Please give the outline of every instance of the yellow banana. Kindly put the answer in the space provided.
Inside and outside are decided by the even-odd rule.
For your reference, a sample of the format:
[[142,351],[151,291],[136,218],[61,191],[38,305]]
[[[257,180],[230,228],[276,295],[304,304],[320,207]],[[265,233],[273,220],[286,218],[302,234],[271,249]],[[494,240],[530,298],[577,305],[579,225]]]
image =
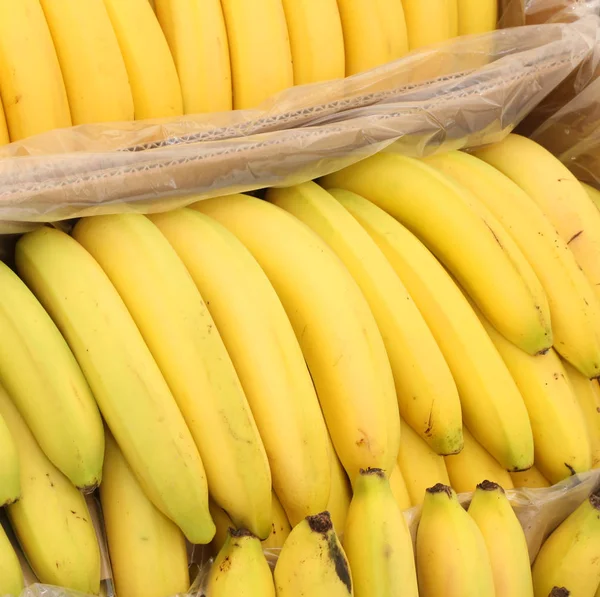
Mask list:
[[418,597],[418,591],[412,539],[404,517],[395,500],[389,483],[384,472],[378,469],[369,469],[361,472],[355,484],[353,497],[350,506],[344,532],[343,545],[351,570],[355,597],[395,597],[399,595],[406,597]]
[[142,214],[121,214],[84,218],[74,227],[73,236],[101,266],[121,297],[160,369],[187,424],[204,464],[210,493],[215,500],[232,518],[237,526],[246,528],[264,540],[271,530],[271,476],[264,447],[235,369],[213,320],[189,273],[168,241],[156,226]]
[[134,116],[136,120],[180,116],[183,112],[182,95],[176,68],[167,42],[148,0],[103,0],[117,37],[129,79],[134,107]]
[[93,490],[101,481],[104,446],[104,433],[98,409],[86,380],[70,349],[52,320],[25,284],[5,265],[0,262],[0,284],[3,290],[0,296],[0,334],[4,340],[0,345],[0,382],[8,393],[51,462],[79,488]]
[[209,543],[215,530],[208,511],[208,492],[201,460],[190,433],[162,375],[125,305],[101,268],[88,252],[72,238],[57,229],[45,227],[25,235],[18,241],[15,256],[18,272],[52,317],[70,346],[84,373],[106,421],[125,457],[151,501],[180,527],[192,543]]
[[332,196],[312,181],[292,187],[271,189],[267,193],[267,200],[284,209],[312,228],[339,257],[357,282],[369,304],[380,330],[393,371],[400,412],[405,421],[439,454],[453,454],[462,450],[462,422],[459,396],[451,372],[422,315],[391,265],[373,240],[351,214]]
[[457,0],[402,0],[405,15],[409,46],[411,50],[434,44],[448,39],[456,35],[456,7],[451,4]]
[[353,593],[351,574],[347,558],[334,529],[328,511],[308,517],[293,528],[284,545],[275,568],[274,575],[277,597],[299,597],[303,596],[320,597],[351,597]]
[[[10,141],[7,123],[4,109],[2,104],[1,95],[0,91],[0,146],[3,145],[8,144]],[[2,74],[0,70],[0,82],[2,79]]]
[[156,14],[170,48],[176,67],[181,88],[184,113],[189,114],[227,111],[232,109],[232,89],[229,45],[222,8],[219,0],[155,0]]
[[288,213],[274,205],[247,195],[232,195],[198,202],[195,207],[230,229],[248,248],[268,276],[285,308],[306,359],[336,451],[352,482],[361,468],[381,468],[389,471],[395,462],[399,450],[400,428],[397,402],[391,369],[382,338],[367,302],[353,278],[329,247],[311,230]]
[[14,549],[1,524],[0,525],[0,594],[8,596],[19,597],[24,587],[24,582],[23,575],[19,560]]
[[254,108],[276,93],[294,85],[294,78],[290,43],[283,5],[281,0],[221,0],[229,42],[233,88],[233,109],[245,109]]
[[485,541],[493,572],[495,591],[495,597],[533,597],[533,586],[527,542],[522,527],[509,502],[502,487],[489,481],[485,481],[477,486],[468,509],[469,514],[477,524]]
[[598,209],[600,209],[600,191],[594,187],[585,183],[581,183],[584,189],[587,193],[589,197]]
[[529,470],[515,473],[510,473],[511,479],[515,488],[547,488],[551,486],[551,484],[541,473],[537,467],[533,466]]
[[434,168],[418,160],[393,153],[380,153],[323,178],[322,182],[326,188],[338,187],[358,194],[373,202],[398,220],[419,237],[457,279],[496,328],[511,341],[530,354],[546,351],[553,343],[548,302],[540,282],[516,244],[495,217],[462,186],[450,180]]
[[369,233],[389,260],[423,315],[444,355],[456,382],[461,400],[463,419],[480,443],[508,470],[525,470],[533,464],[533,439],[527,411],[517,387],[500,356],[468,302],[447,272],[415,236],[385,212],[365,199],[347,191],[331,190],[332,194],[351,212]]
[[59,64],[50,33],[39,0],[0,0],[0,94],[11,141],[15,141],[53,129],[71,126],[71,120],[65,87]]
[[124,60],[119,48],[119,44],[102,0],[40,0],[55,46],[63,76],[68,98],[72,121],[74,125],[90,123],[134,120],[134,111],[132,93]]
[[201,294],[221,336],[242,384],[268,456],[275,490],[281,501],[292,524],[305,516],[326,509],[331,476],[327,451],[327,431],[311,379],[293,330],[278,297],[265,274],[248,251],[234,235],[214,220],[193,210],[179,210],[173,212],[152,216],[152,220],[170,242],[187,268]]
[[392,469],[389,475],[389,483],[391,488],[392,494],[395,499],[397,505],[401,511],[408,509],[412,507],[411,501],[406,482],[398,464],[396,464]]
[[596,494],[592,494],[568,517],[554,530],[541,547],[532,568],[535,597],[542,597],[548,595],[553,587],[565,587],[573,597],[593,595],[600,582],[600,499]]
[[335,529],[340,537],[343,535],[348,510],[352,496],[352,488],[346,473],[336,453],[330,438],[328,434],[331,471],[331,487],[329,499],[326,510],[330,513],[331,519]]
[[189,575],[185,537],[175,524],[158,511],[145,495],[111,435],[107,433],[103,481],[99,491],[109,550],[114,583],[117,594],[129,597],[162,597],[186,592],[189,588]]
[[454,491],[441,483],[427,489],[423,504],[420,522],[417,530],[416,555],[420,597],[494,597],[494,582],[490,558],[481,532],[474,521],[461,506]]
[[21,492],[19,458],[16,444],[5,421],[0,414],[0,507],[13,503],[19,499]]
[[91,594],[98,594],[100,582],[100,554],[95,532],[84,497],[59,470],[55,468],[45,455],[29,430],[26,423],[6,393],[0,389],[0,412],[7,424],[16,443],[20,461],[21,481],[21,498],[7,507],[7,513],[18,540],[35,574],[41,582]]
[[474,201],[484,204],[507,230],[531,264],[546,293],[550,310],[555,347],[558,352],[587,376],[591,378],[600,374],[600,305],[588,280],[577,264],[572,253],[539,207],[524,191],[509,178],[482,160],[463,152],[450,152],[424,160],[475,194]]
[[497,0],[456,0],[458,11],[458,35],[464,35],[485,33],[495,30],[498,17],[498,5]]

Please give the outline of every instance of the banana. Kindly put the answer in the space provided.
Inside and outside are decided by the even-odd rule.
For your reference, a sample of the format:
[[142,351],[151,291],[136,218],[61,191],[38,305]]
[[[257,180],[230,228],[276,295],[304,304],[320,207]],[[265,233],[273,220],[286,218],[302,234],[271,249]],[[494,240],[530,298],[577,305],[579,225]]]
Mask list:
[[354,493],[349,510],[342,543],[351,569],[355,597],[395,597],[399,595],[406,597],[418,597],[418,591],[412,538],[403,515],[396,503],[388,480],[384,472],[378,469],[369,469],[361,472],[355,484]]
[[465,446],[461,454],[445,457],[445,463],[452,488],[458,493],[465,493],[474,491],[477,485],[483,481],[488,480],[496,483],[505,489],[512,489],[513,485],[510,475],[477,441],[465,427],[464,432]]
[[320,597],[348,597],[354,594],[349,564],[346,555],[334,529],[328,511],[308,517],[293,528],[284,545],[275,568],[274,575],[277,597],[299,597],[303,596]]
[[421,517],[417,531],[416,550],[417,569],[420,597],[494,597],[494,579],[489,555],[481,532],[474,521],[461,506],[454,491],[449,487],[442,484],[427,489],[423,503]]
[[487,162],[505,174],[521,187],[539,206],[573,253],[577,262],[587,276],[598,297],[600,297],[600,214],[581,185],[570,171],[548,151],[536,142],[518,135],[510,134],[501,142],[476,150],[475,155]]
[[553,344],[548,302],[540,282],[516,244],[492,213],[476,200],[468,190],[449,179],[434,168],[421,161],[394,153],[380,153],[323,178],[321,183],[327,188],[341,188],[358,194],[373,202],[398,220],[419,237],[458,280],[495,327],[508,339],[530,354],[544,352]]
[[175,64],[180,84],[185,114],[194,114],[232,110],[232,89],[229,45],[222,8],[219,0],[155,0],[156,14],[170,48]]
[[145,492],[157,508],[177,524],[192,543],[209,543],[215,530],[208,511],[208,492],[202,463],[196,447],[172,395],[159,369],[126,307],[100,266],[83,247],[66,234],[56,229],[45,227],[24,235],[17,243],[15,257],[18,272],[40,301],[58,326],[82,368],[103,415],[119,446]]
[[456,7],[451,4],[457,0],[402,0],[406,23],[409,47],[411,51],[424,46],[428,46],[448,39],[456,35]]
[[577,264],[572,253],[539,207],[522,189],[509,178],[485,162],[469,154],[455,151],[427,158],[426,162],[464,186],[473,193],[475,201],[485,205],[506,229],[530,263],[544,288],[549,304],[555,348],[566,359],[588,377],[594,377],[600,374],[600,305],[588,280]]
[[50,33],[39,0],[0,0],[0,94],[11,142],[54,129],[72,126],[65,87],[59,64]]
[[406,482],[400,469],[398,464],[396,464],[389,475],[389,484],[394,498],[398,507],[402,511],[412,507],[411,501]]
[[174,61],[164,35],[148,0],[103,0],[120,47],[129,79],[134,107],[134,116],[136,120],[179,116],[183,114],[183,105],[181,89]]
[[35,574],[41,582],[91,594],[98,594],[100,582],[100,554],[95,532],[84,497],[59,470],[55,468],[42,451],[20,414],[6,393],[0,388],[0,412],[7,424],[16,443],[19,456],[21,477],[21,498],[15,503],[7,506],[7,513],[18,540]]
[[134,107],[132,93],[124,60],[108,14],[102,0],[40,0],[52,37],[64,79],[73,125],[79,124],[134,120]]
[[433,451],[405,422],[401,419],[401,440],[398,461],[399,468],[405,481],[410,498],[410,502],[414,505],[421,505],[427,488],[439,483],[451,485],[445,463],[444,458]]
[[533,597],[533,588],[528,547],[523,529],[502,487],[492,482],[485,481],[477,486],[468,509],[468,513],[478,526],[486,545],[492,567],[496,597]]
[[426,248],[408,230],[378,207],[361,197],[347,191],[331,190],[333,194],[366,229],[389,260],[423,315],[439,346],[455,379],[461,399],[463,419],[480,443],[508,470],[525,470],[533,464],[533,439],[527,411],[517,387],[500,356],[468,302],[447,272]]
[[294,80],[290,43],[283,5],[281,0],[221,0],[229,42],[233,88],[233,109],[247,109],[254,108],[276,93],[293,86]]
[[327,443],[327,431],[316,394],[305,362],[292,328],[279,299],[265,274],[248,251],[234,235],[214,220],[193,210],[180,210],[152,216],[152,220],[171,243],[191,275],[214,321],[237,372],[257,425],[269,460],[275,490],[281,501],[292,524],[313,513],[326,509],[331,477]]
[[320,236],[338,256],[355,279],[367,300],[381,332],[393,372],[401,417],[439,454],[453,454],[462,450],[462,422],[459,396],[449,368],[434,338],[418,308],[386,258],[369,235],[349,212],[327,192],[312,181],[292,187],[268,189],[267,200],[284,209],[306,224]]
[[225,542],[215,559],[208,575],[206,593],[212,597],[240,597],[254,595],[262,597],[276,597],[275,589],[272,574],[268,563],[264,556],[260,540],[245,529],[237,530],[229,529]]
[[[0,92],[0,146],[3,145],[8,144],[10,141],[7,123],[4,109],[2,103],[1,96]],[[2,80],[2,74],[0,70],[0,80]]]
[[20,474],[20,467],[17,447],[8,427],[2,416],[0,414],[0,507],[7,505],[16,501],[20,498],[21,493]]
[[121,297],[168,384],[199,451],[206,473],[209,492],[215,500],[232,518],[237,526],[246,528],[264,540],[271,531],[271,477],[266,454],[249,406],[233,364],[212,318],[190,275],[169,242],[155,225],[142,214],[118,214],[80,219],[73,231],[73,236],[101,266]]
[[551,486],[551,484],[542,474],[537,467],[533,466],[529,470],[515,473],[510,473],[511,479],[515,488],[547,488]]
[[596,207],[600,210],[600,191],[592,186],[582,182],[581,184]]
[[498,20],[498,5],[497,0],[456,0],[458,12],[458,35],[479,34],[494,31]]
[[69,347],[52,320],[26,285],[4,264],[0,262],[0,284],[3,290],[0,296],[0,331],[3,341],[0,345],[0,382],[8,393],[51,462],[79,488],[92,491],[101,481],[104,446],[104,433],[98,408],[85,378]]
[[593,595],[600,582],[600,499],[597,494],[592,494],[569,516],[556,528],[543,544],[532,567],[533,581],[535,597],[547,596],[554,587],[565,587],[573,597]]
[[189,589],[189,579],[187,553],[185,537],[175,524],[158,511],[145,495],[111,435],[107,432],[103,480],[100,490],[100,496],[109,550],[114,583],[117,594],[132,597],[154,596],[159,597],[184,593]]
[[23,575],[19,560],[14,549],[1,524],[0,525],[0,595],[18,597],[24,589],[24,582]]
[[245,244],[264,270],[280,298],[293,327],[307,362],[336,451],[352,483],[361,468],[381,468],[389,471],[395,462],[399,450],[400,426],[392,372],[381,336],[367,302],[353,278],[329,247],[311,230],[288,213],[274,205],[247,195],[232,195],[228,197],[199,201],[194,207],[222,223]]
[[348,510],[352,496],[352,488],[346,473],[336,453],[330,438],[328,434],[330,449],[331,483],[331,487],[330,494],[326,509],[330,514],[332,522],[340,538],[343,534]]

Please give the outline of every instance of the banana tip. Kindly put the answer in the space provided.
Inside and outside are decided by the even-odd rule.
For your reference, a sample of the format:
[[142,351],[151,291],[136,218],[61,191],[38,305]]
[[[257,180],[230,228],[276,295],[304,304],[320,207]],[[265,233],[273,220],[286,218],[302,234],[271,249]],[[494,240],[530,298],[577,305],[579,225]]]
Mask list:
[[329,512],[325,511],[316,515],[306,517],[306,519],[310,528],[313,532],[324,534],[328,533],[333,527],[333,526]]
[[504,489],[498,484],[494,482],[488,480],[484,480],[484,481],[477,485],[477,489],[479,489],[485,491],[494,491],[498,490],[504,493]]
[[442,493],[446,493],[450,498],[452,495],[452,491],[451,487],[448,486],[441,483],[438,483],[432,487],[426,489],[427,493],[433,494]]

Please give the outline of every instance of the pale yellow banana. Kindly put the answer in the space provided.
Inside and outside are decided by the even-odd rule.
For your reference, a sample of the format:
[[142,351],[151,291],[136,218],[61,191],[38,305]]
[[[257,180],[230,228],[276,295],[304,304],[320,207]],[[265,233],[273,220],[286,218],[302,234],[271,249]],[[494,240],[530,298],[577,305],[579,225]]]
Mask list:
[[537,467],[534,466],[525,471],[514,473],[510,473],[511,479],[515,488],[547,488],[551,486],[551,484],[542,474]]
[[276,93],[294,85],[294,78],[290,42],[282,0],[221,0],[229,42],[233,88],[233,109],[245,109],[254,108]]
[[410,496],[406,482],[398,464],[396,464],[392,469],[389,475],[389,483],[391,488],[392,494],[395,499],[397,505],[401,511],[408,509],[412,507]]
[[328,434],[330,449],[331,481],[331,487],[329,499],[326,510],[330,513],[331,519],[335,529],[340,537],[343,535],[348,510],[352,496],[352,488],[346,473],[336,453]]
[[1,524],[0,525],[0,595],[19,597],[24,587],[24,580],[19,560],[14,549]]
[[0,344],[0,382],[8,393],[51,462],[79,488],[93,490],[101,481],[104,446],[104,433],[98,408],[85,378],[69,347],[53,321],[26,285],[5,265],[0,262],[0,284],[3,290],[0,296],[0,334],[4,340]]
[[67,93],[73,125],[90,123],[134,120],[134,107],[132,93],[124,60],[108,14],[102,0],[40,0],[52,37],[62,72]]
[[500,356],[465,297],[443,267],[415,236],[385,212],[365,199],[347,191],[331,190],[333,194],[361,223],[380,247],[401,279],[423,315],[444,355],[456,382],[460,395],[464,421],[481,444],[508,470],[525,470],[533,464],[533,439],[527,411],[517,387]]
[[441,483],[427,490],[423,505],[417,533],[416,548],[416,555],[420,597],[494,597],[494,584],[492,568],[484,539],[474,520],[470,517],[460,504],[454,491]]
[[74,353],[88,381],[105,419],[125,457],[151,501],[180,527],[192,543],[208,543],[216,530],[208,513],[208,491],[201,459],[185,422],[161,373],[124,303],[99,265],[81,245],[60,230],[46,227],[27,234],[18,241],[15,256],[18,271],[54,320]]
[[148,0],[103,0],[118,41],[128,75],[134,106],[134,116],[136,120],[180,116],[183,112],[183,105],[181,89],[174,61],[167,42]]
[[107,433],[103,480],[100,490],[100,496],[114,582],[117,594],[129,597],[162,597],[186,592],[189,588],[189,577],[186,545],[184,534],[149,501],[111,435]]
[[338,256],[355,279],[368,302],[381,332],[393,372],[400,412],[403,418],[439,454],[453,454],[462,450],[462,422],[459,396],[449,368],[437,344],[422,315],[391,265],[374,241],[355,218],[330,194],[312,181],[288,188],[270,189],[267,193],[267,200],[284,209],[306,224],[320,236]]
[[20,473],[19,457],[16,444],[6,423],[0,414],[0,507],[10,504],[18,500],[21,494]]
[[600,209],[600,191],[594,187],[590,185],[585,183],[581,183],[588,195],[598,209]]
[[176,67],[181,88],[184,113],[189,114],[226,111],[232,109],[232,88],[229,46],[223,13],[220,0],[155,0],[156,14],[170,48]]
[[540,208],[522,189],[509,178],[482,160],[463,152],[451,152],[430,157],[425,161],[463,185],[475,195],[474,206],[476,201],[488,208],[510,234],[532,266],[545,290],[550,310],[555,349],[588,377],[600,375],[600,305],[588,280],[579,267],[572,253]]
[[369,469],[361,472],[354,486],[354,495],[351,502],[344,532],[343,546],[350,565],[355,597],[396,597],[400,595],[404,597],[418,597],[417,580],[411,535],[403,515],[395,500],[388,480],[384,472],[378,469]]
[[267,537],[271,529],[271,477],[266,454],[249,406],[233,364],[212,318],[188,271],[167,239],[149,219],[140,214],[119,214],[84,218],[74,227],[73,236],[97,261],[117,290],[160,369],[187,424],[204,464],[210,493],[215,500],[232,518],[237,526],[247,528],[262,539]]
[[214,220],[193,210],[181,210],[152,216],[153,221],[170,242],[190,273],[205,302],[232,360],[248,400],[268,456],[275,489],[291,522],[297,522],[305,516],[325,509],[329,493],[331,475],[327,450],[327,431],[311,379],[293,330],[279,299],[265,274],[249,252],[233,234]]
[[4,109],[2,104],[1,95],[0,91],[0,146],[3,145],[8,144],[10,141],[7,123]]
[[71,126],[71,119],[65,86],[53,42],[39,0],[0,0],[0,93],[11,142],[54,129]]
[[457,3],[458,15],[458,35],[479,34],[494,31],[498,20],[498,4],[497,0],[453,0]]
[[397,458],[400,439],[400,424],[391,368],[377,324],[359,287],[332,250],[311,230],[281,208],[247,195],[232,195],[198,202],[195,207],[225,225],[245,244],[264,270],[280,298],[293,327],[307,362],[336,451],[352,482],[361,468],[380,468],[390,471]]
[[456,35],[457,31],[456,22],[456,0],[402,0],[406,22],[409,46],[411,50],[434,44],[448,39]]
[[354,592],[348,560],[334,529],[328,512],[324,512],[317,515],[308,517],[293,528],[284,545],[275,568],[274,575],[277,597],[351,597]]

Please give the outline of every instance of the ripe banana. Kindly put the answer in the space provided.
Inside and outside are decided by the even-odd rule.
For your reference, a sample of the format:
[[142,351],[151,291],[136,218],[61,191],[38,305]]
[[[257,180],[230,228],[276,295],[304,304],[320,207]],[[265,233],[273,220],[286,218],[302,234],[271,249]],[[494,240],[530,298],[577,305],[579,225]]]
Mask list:
[[598,209],[600,209],[600,191],[594,187],[585,183],[581,183],[584,189],[587,193],[589,197]]
[[152,216],[152,220],[170,242],[187,268],[207,306],[238,374],[260,433],[269,460],[274,487],[292,524],[311,514],[325,509],[329,495],[331,474],[327,449],[327,430],[307,367],[292,328],[279,299],[265,274],[249,252],[233,234],[214,220],[193,210],[179,210],[173,212]]
[[223,13],[220,0],[155,0],[156,14],[170,48],[177,70],[183,101],[183,109],[186,114],[227,111],[232,109],[232,88],[229,46]]
[[48,26],[38,0],[0,0],[0,94],[11,141],[15,141],[53,129],[71,126],[71,119],[64,82]]
[[347,191],[331,190],[332,194],[351,212],[372,237],[389,260],[423,315],[445,357],[456,382],[461,400],[463,419],[480,443],[508,470],[525,470],[533,464],[533,440],[527,411],[515,383],[485,330],[462,293],[442,266],[415,236],[385,212],[365,199]]
[[348,597],[353,595],[353,587],[348,560],[334,529],[328,511],[308,517],[293,528],[284,545],[275,568],[274,575],[277,597],[299,597],[303,596],[320,597]]
[[189,590],[189,577],[186,545],[184,536],[177,526],[158,511],[145,495],[111,435],[107,432],[103,480],[100,490],[100,496],[114,582],[117,594],[132,597],[175,595]]
[[597,494],[592,494],[567,518],[556,528],[543,544],[532,568],[535,597],[541,597],[549,594],[553,587],[565,587],[573,597],[593,595],[600,582],[600,499]]
[[[19,458],[16,444],[5,421],[0,414],[0,507],[7,505],[16,501],[20,498],[21,492]],[[0,391],[5,391],[1,388]]]
[[470,517],[460,504],[454,491],[449,487],[442,484],[427,489],[423,503],[421,517],[417,531],[416,550],[417,569],[420,597],[494,597],[494,584],[492,568],[484,539],[474,520]]
[[539,207],[522,189],[506,176],[482,160],[463,152],[450,152],[424,160],[474,193],[474,203],[484,204],[507,230],[530,263],[543,286],[548,299],[555,347],[558,352],[588,377],[600,375],[600,305],[588,280],[577,264],[572,253]]
[[0,284],[3,290],[0,296],[0,334],[4,340],[0,344],[0,382],[8,393],[51,462],[79,488],[92,490],[100,483],[104,451],[104,435],[101,418],[89,387],[70,349],[52,320],[25,284],[4,264],[0,262]]
[[346,473],[336,453],[330,438],[328,434],[330,450],[331,482],[331,487],[329,499],[326,510],[330,513],[331,519],[338,536],[342,537],[345,525],[348,510],[352,496],[352,488]]
[[18,272],[52,317],[70,346],[88,381],[105,419],[125,457],[151,501],[180,527],[192,543],[209,543],[215,530],[208,511],[207,485],[200,456],[170,391],[141,335],[122,300],[99,265],[83,247],[66,234],[56,229],[45,227],[24,235],[17,243],[15,256]]
[[403,515],[395,500],[388,480],[384,472],[378,469],[370,469],[360,472],[354,488],[354,495],[351,502],[344,532],[343,544],[350,566],[355,597],[394,597],[400,595],[407,597],[418,597],[418,591],[414,555],[411,535]]
[[405,15],[409,46],[411,51],[424,46],[428,46],[454,37],[457,33],[456,0],[402,0]]
[[[1,97],[1,92],[0,95],[0,146],[3,145],[8,144],[10,141],[4,108],[3,107]],[[0,72],[0,81],[1,79],[1,70]]]
[[18,597],[24,589],[24,582],[23,575],[19,560],[14,549],[1,524],[0,525],[0,595]]
[[400,424],[392,374],[383,341],[367,302],[353,278],[329,247],[311,230],[288,213],[274,205],[246,195],[232,195],[227,197],[200,201],[195,207],[230,229],[248,248],[268,276],[285,308],[306,359],[336,451],[352,482],[361,468],[380,468],[390,471],[397,458],[400,439]]
[[515,488],[547,488],[551,486],[551,484],[534,465],[529,470],[515,473],[510,473],[511,479]]
[[150,220],[141,214],[119,214],[84,218],[74,227],[73,236],[97,261],[117,290],[166,380],[194,440],[205,468],[210,493],[215,500],[232,518],[237,526],[247,528],[262,539],[266,538],[271,531],[271,476],[265,451],[249,406],[233,364],[211,316],[189,273],[166,238]]
[[134,116],[136,120],[180,116],[183,112],[182,95],[176,68],[168,44],[148,0],[103,0],[118,41],[127,71],[134,105]]
[[458,14],[458,35],[478,34],[495,31],[498,17],[498,5],[497,0],[455,0],[457,4]]
[[52,37],[62,72],[67,93],[73,125],[90,123],[134,120],[134,108],[132,94],[125,65],[114,30],[102,0],[40,0]]
[[537,277],[516,244],[492,213],[474,199],[468,190],[452,181],[431,166],[415,159],[392,153],[380,153],[323,178],[322,184],[327,188],[339,187],[358,194],[373,202],[398,220],[419,237],[458,280],[492,323],[504,336],[531,355],[547,350],[552,344],[552,335],[547,298]]
[[292,187],[268,190],[267,200],[284,209],[306,224],[320,236],[339,257],[358,284],[369,304],[380,330],[393,371],[400,412],[405,421],[439,454],[453,454],[462,450],[462,422],[459,396],[449,368],[434,338],[418,308],[386,258],[369,235],[349,212],[327,192],[312,181]]
[[392,469],[389,475],[389,482],[393,496],[399,509],[402,511],[412,507],[411,501],[406,482],[400,469],[397,463]]
[[245,109],[254,108],[276,93],[293,86],[294,80],[290,43],[283,5],[281,0],[221,0],[229,42],[233,88],[233,109]]
[[468,509],[469,514],[477,524],[485,542],[490,559],[493,573],[495,590],[495,597],[533,597],[533,588],[528,547],[523,529],[503,489],[498,485],[489,481],[485,481],[477,486]]
[[0,389],[0,414],[6,422],[16,443],[20,462],[21,480],[21,498],[15,503],[7,506],[7,513],[18,540],[35,574],[41,582],[91,594],[98,594],[100,582],[100,554],[95,532],[84,497],[59,470],[55,468],[42,451],[17,409],[4,391]]

